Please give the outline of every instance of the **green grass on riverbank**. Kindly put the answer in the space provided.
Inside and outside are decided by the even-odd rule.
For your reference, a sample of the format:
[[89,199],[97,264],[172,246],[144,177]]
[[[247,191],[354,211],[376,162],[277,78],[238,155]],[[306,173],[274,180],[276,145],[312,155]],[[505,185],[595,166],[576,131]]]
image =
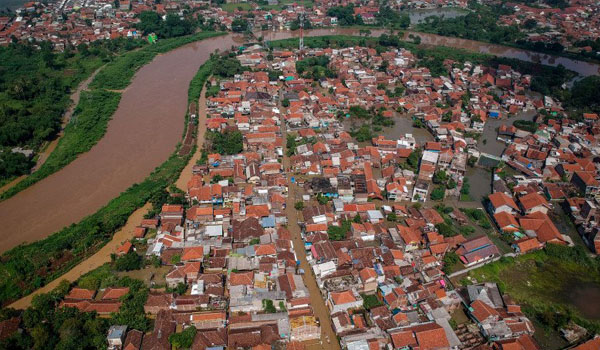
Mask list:
[[167,52],[184,45],[197,41],[226,34],[222,32],[203,32],[190,36],[160,40],[156,45],[148,45],[139,50],[130,52],[122,56],[109,64],[97,74],[94,80],[90,85],[91,88],[100,88],[116,90],[125,89],[129,84],[133,76],[139,68],[148,63],[158,54]]
[[[110,240],[115,232],[126,223],[129,216],[137,209],[153,199],[160,196],[165,190],[178,176],[187,163],[193,152],[185,156],[177,156],[177,149],[166,162],[158,167],[141,183],[133,185],[98,211],[79,222],[51,235],[47,238],[33,243],[18,246],[3,254],[0,259],[0,304],[4,305],[28,294],[40,287],[57,278],[89,256],[93,254]],[[193,86],[202,86],[210,74],[210,65],[203,65],[193,80]],[[95,93],[104,94],[118,98],[120,94],[103,90],[96,90],[81,98],[84,103],[93,104],[91,99]],[[102,109],[101,113],[109,112]]]
[[[116,92],[110,92],[105,90],[117,90],[126,88],[137,70],[158,55],[189,43],[224,34],[219,32],[204,32],[189,36],[162,40],[154,45],[148,45],[138,50],[128,52],[116,58],[99,71],[90,85],[91,91],[83,92],[71,122],[65,129],[64,135],[55,149],[50,155],[45,163],[36,171],[23,180],[0,195],[0,201],[9,198],[28,187],[61,169],[77,158],[81,154],[90,150],[105,134],[108,123],[117,109],[121,94]],[[81,65],[86,65],[85,60]]]
[[[600,329],[600,311],[597,307],[588,308],[588,303],[600,297],[600,260],[589,257],[585,249],[581,247],[572,248],[554,245],[548,245],[545,249],[513,258],[503,258],[498,261],[469,272],[467,276],[480,282],[487,281],[495,281],[503,292],[507,293],[523,306],[524,312],[542,326],[545,331],[555,331],[570,321],[574,321],[589,330],[591,334],[598,333]],[[460,281],[467,284],[467,278]]]

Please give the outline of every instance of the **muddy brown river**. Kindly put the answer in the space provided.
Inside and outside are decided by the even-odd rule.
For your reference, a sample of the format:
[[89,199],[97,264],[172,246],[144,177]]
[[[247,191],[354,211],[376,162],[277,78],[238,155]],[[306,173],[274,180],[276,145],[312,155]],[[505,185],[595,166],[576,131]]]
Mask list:
[[159,56],[138,71],[129,87],[124,91],[118,108],[108,126],[106,134],[93,148],[59,171],[14,196],[0,203],[0,251],[3,252],[19,244],[40,239],[95,212],[134,183],[140,182],[156,167],[166,160],[182,137],[183,129],[183,118],[187,109],[187,92],[190,81],[199,68],[216,49],[224,50],[243,42],[242,38],[229,35],[205,40],[191,44]]
[[[0,253],[20,244],[40,239],[95,212],[109,201],[134,183],[142,181],[154,168],[166,160],[182,137],[183,121],[187,105],[187,90],[191,79],[201,64],[217,49],[224,50],[244,42],[243,37],[228,35],[190,44],[157,57],[150,63],[139,70],[131,84],[123,93],[118,109],[110,122],[105,136],[88,152],[82,155],[63,169],[12,197],[0,203]],[[473,51],[490,53],[495,55],[545,63],[551,65],[560,64],[583,75],[598,74],[598,65],[545,55],[535,54],[522,50],[464,40],[419,33],[424,44],[460,47]],[[333,35],[338,34],[359,35],[359,29],[336,28],[305,31],[307,36]],[[296,37],[299,33],[287,32],[260,33],[268,40]],[[371,30],[373,36],[379,36],[383,31]]]

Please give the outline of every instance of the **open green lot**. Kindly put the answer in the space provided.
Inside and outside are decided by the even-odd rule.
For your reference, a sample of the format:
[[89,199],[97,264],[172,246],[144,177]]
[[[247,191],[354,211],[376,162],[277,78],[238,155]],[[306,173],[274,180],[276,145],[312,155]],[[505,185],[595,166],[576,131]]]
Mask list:
[[[491,281],[497,282],[502,292],[508,294],[522,305],[522,309],[542,331],[539,335],[539,341],[544,342],[548,339],[557,338],[552,336],[557,330],[572,321],[588,329],[592,335],[600,330],[600,281],[600,260],[589,256],[584,248],[580,246],[573,248],[554,245],[548,245],[545,249],[513,258],[503,258],[498,261],[469,272],[468,276],[478,282]],[[544,347],[549,349],[559,345],[554,341]],[[466,279],[462,279],[459,283],[466,284],[471,283]]]
[[221,7],[224,11],[230,12],[234,12],[237,10],[247,11],[252,9],[253,8],[252,4],[248,3],[228,3],[221,5]]

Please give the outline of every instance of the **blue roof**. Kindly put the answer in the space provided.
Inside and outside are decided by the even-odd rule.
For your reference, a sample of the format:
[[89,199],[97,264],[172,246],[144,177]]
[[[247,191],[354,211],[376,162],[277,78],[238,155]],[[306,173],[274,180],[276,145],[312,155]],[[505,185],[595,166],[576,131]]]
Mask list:
[[263,219],[261,224],[263,228],[266,228],[275,227],[275,217],[274,215],[270,215],[270,216],[261,218]]

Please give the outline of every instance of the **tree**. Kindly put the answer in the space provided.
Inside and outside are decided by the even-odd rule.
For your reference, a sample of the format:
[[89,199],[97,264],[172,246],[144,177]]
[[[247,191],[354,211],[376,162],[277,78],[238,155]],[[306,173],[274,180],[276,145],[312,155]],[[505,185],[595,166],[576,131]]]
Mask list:
[[249,25],[247,19],[237,18],[233,20],[232,25],[232,31],[237,32],[244,32],[248,30]]
[[114,266],[117,271],[128,271],[140,269],[142,266],[143,261],[141,256],[139,256],[136,252],[132,251],[117,258],[114,263]]
[[187,290],[187,284],[183,283],[179,282],[181,283],[178,283],[175,289],[175,292],[179,295],[184,295]]
[[282,106],[286,108],[288,108],[290,105],[290,101],[286,98],[285,97],[282,101]]
[[361,294],[361,296],[363,300],[363,307],[368,310],[370,310],[376,307],[383,305],[383,304],[378,298],[376,295],[373,295]]
[[353,221],[354,223],[358,223],[358,224],[362,223],[362,220],[359,214],[358,213],[354,216]]
[[437,230],[441,235],[445,237],[450,237],[455,236],[458,234],[457,233],[452,226],[444,222],[439,224],[435,226]]
[[351,132],[351,135],[359,142],[364,142],[372,139],[374,136],[370,128],[367,124],[364,124],[356,131]]
[[449,252],[448,252],[444,255],[443,262],[443,269],[442,269],[445,274],[450,274],[452,271],[452,267],[460,261],[458,255],[453,251]]
[[213,74],[225,78],[233,77],[234,75],[242,73],[246,70],[236,58],[232,57],[222,56],[218,56],[217,60],[212,66],[213,70]]
[[240,131],[228,131],[223,133],[213,132],[209,133],[209,137],[212,143],[211,145],[213,150],[217,153],[225,155],[233,155],[242,152],[243,148],[243,137]]
[[445,183],[448,179],[447,173],[443,170],[442,170],[435,172],[435,173],[432,180],[434,184],[440,184]]
[[415,172],[418,168],[421,157],[421,153],[420,149],[415,149],[415,150],[411,152],[411,153],[407,159],[407,163],[411,169],[415,170]]
[[431,200],[439,201],[443,199],[444,199],[445,193],[445,189],[443,186],[439,186],[434,189],[431,194]]
[[394,212],[390,212],[387,216],[387,220],[391,222],[396,222],[397,220],[397,216]]
[[336,241],[344,240],[351,227],[351,222],[347,220],[344,220],[341,226],[332,226],[334,225],[329,226],[327,230],[329,238]]
[[190,326],[185,329],[180,333],[174,333],[169,336],[169,341],[172,346],[174,350],[184,349],[188,349],[192,346],[197,330],[195,326]]
[[299,202],[296,202],[294,206],[296,210],[303,210],[304,208],[304,203],[301,201],[297,201]]
[[262,301],[264,313],[276,313],[277,311],[272,300],[268,299],[263,299]]

